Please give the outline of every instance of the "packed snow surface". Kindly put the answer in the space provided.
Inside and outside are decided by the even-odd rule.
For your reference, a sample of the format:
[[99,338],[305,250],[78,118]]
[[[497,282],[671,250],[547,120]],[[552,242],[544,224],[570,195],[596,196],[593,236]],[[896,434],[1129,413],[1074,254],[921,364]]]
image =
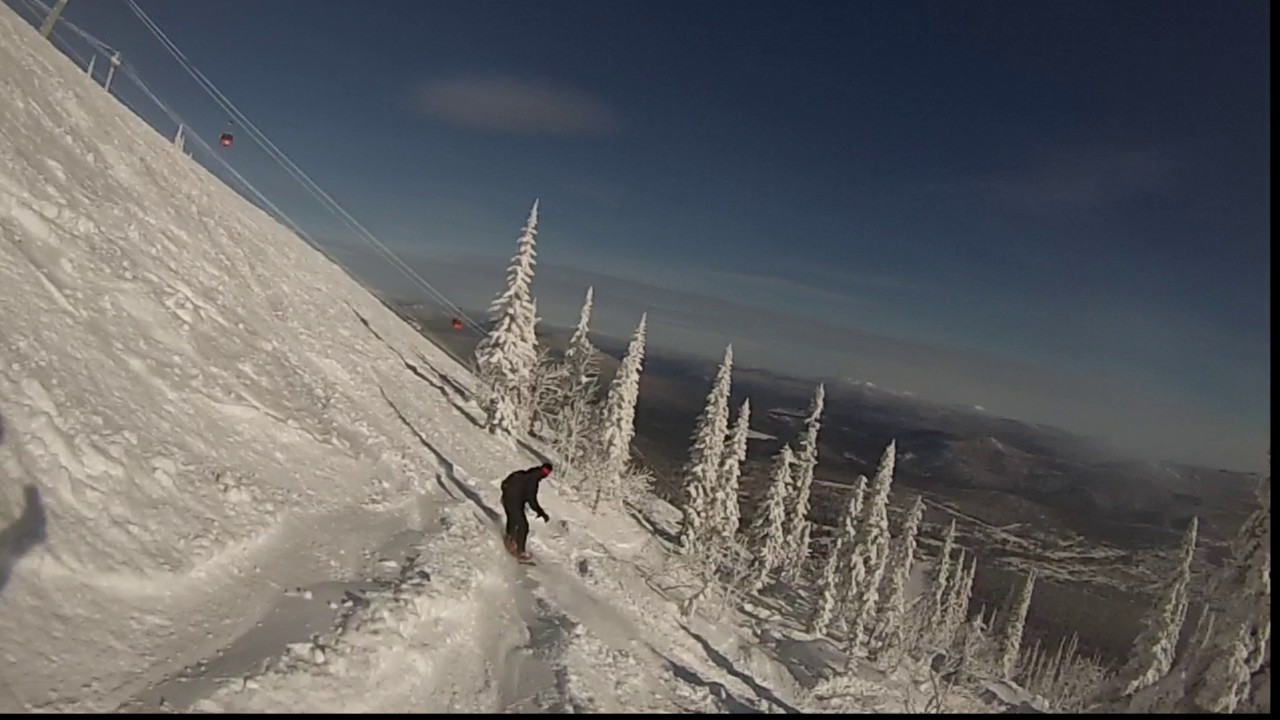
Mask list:
[[533,527],[534,568],[513,564],[499,542],[498,483],[507,473],[541,461],[536,447],[497,440],[478,427],[472,376],[318,252],[201,168],[103,90],[5,6],[0,6],[0,712],[31,710],[387,711],[706,711],[903,710],[899,692],[846,673],[830,644],[787,628],[784,603],[757,598],[744,614],[728,611],[684,619],[651,579],[668,562],[676,512],[656,500],[646,512],[590,514],[551,478],[541,493],[552,522]]

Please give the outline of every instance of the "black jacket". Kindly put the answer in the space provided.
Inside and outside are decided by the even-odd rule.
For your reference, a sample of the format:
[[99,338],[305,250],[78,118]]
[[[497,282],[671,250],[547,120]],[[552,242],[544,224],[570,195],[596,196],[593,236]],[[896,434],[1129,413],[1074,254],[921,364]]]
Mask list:
[[538,517],[545,517],[546,513],[537,501],[537,494],[540,482],[543,478],[541,467],[533,467],[528,469],[511,473],[501,484],[503,506],[511,510],[522,512],[526,504]]

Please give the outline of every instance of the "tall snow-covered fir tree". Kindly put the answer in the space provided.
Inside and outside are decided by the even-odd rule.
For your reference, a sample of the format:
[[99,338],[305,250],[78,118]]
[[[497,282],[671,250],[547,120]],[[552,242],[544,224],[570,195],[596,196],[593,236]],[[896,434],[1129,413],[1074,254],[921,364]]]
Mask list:
[[476,347],[475,354],[477,373],[483,385],[482,402],[488,432],[513,436],[525,430],[528,421],[531,398],[525,397],[538,359],[536,336],[536,309],[531,291],[536,255],[538,204],[535,200],[517,244],[517,250],[508,271],[508,286],[497,295],[491,305],[492,328]]
[[1011,679],[1015,671],[1020,654],[1026,618],[1031,604],[1037,572],[1032,568],[1012,604],[1005,613],[999,639],[997,667],[1004,678]]
[[976,555],[968,564],[966,554],[961,548],[957,558],[952,565],[951,578],[944,607],[938,641],[941,647],[946,648],[951,647],[955,642],[957,634],[966,618],[971,597],[976,570]]
[[769,574],[785,562],[786,542],[785,530],[787,490],[793,470],[794,454],[790,446],[784,444],[774,457],[768,485],[765,495],[755,509],[747,532],[747,542],[754,559],[754,570],[749,587],[752,592],[763,586]]
[[739,494],[742,465],[746,458],[751,410],[749,399],[745,399],[742,404],[727,443],[718,473],[718,481],[714,491],[709,531],[719,535],[722,541],[731,542],[735,540],[739,528],[740,518]]
[[1135,640],[1133,653],[1117,677],[1115,691],[1120,697],[1132,695],[1154,684],[1167,674],[1173,664],[1177,645],[1187,613],[1192,563],[1196,547],[1198,520],[1193,518],[1184,534],[1175,565],[1158,589],[1155,602],[1143,621],[1143,627]]
[[597,508],[601,501],[611,501],[630,489],[623,489],[621,494],[618,487],[630,456],[630,447],[635,433],[634,420],[645,349],[647,314],[641,317],[620,365],[610,385],[602,413],[600,448],[603,460],[595,477],[596,487],[592,506]]
[[593,287],[588,287],[580,311],[579,319],[571,336],[563,358],[564,365],[568,369],[567,394],[574,395],[579,394],[588,386],[597,380],[599,372],[596,351],[590,339],[590,322],[593,305]]
[[922,639],[932,642],[937,642],[941,640],[940,630],[945,619],[947,593],[953,570],[952,557],[956,536],[956,521],[952,519],[944,535],[943,544],[938,556],[935,568],[923,601],[922,626]]
[[731,389],[732,345],[726,347],[723,360],[716,373],[703,410],[698,419],[688,458],[682,473],[685,483],[683,522],[680,537],[681,547],[687,554],[698,554],[706,537],[708,515],[718,479],[718,472],[724,455],[728,425],[728,403]]
[[914,564],[918,533],[925,509],[922,496],[917,495],[903,520],[899,535],[894,543],[883,590],[883,598],[873,634],[874,644],[879,650],[900,646],[903,642],[904,624],[906,611],[906,591]]
[[816,635],[824,635],[831,625],[842,599],[851,594],[852,590],[849,586],[859,527],[867,484],[865,476],[859,476],[853,488],[848,505],[842,514],[840,527],[826,558],[819,581],[820,591],[809,625],[809,631]]
[[598,385],[599,367],[596,349],[590,341],[589,326],[593,303],[593,288],[588,287],[579,318],[563,358],[559,392],[560,409],[553,419],[556,446],[571,464],[581,461],[588,444],[589,430],[597,412],[596,399]]
[[788,550],[789,562],[785,574],[788,579],[793,581],[799,578],[807,564],[809,552],[810,526],[809,517],[811,490],[818,460],[818,438],[825,398],[825,387],[821,383],[816,388],[805,422],[805,430],[800,443],[795,465],[794,488],[788,522]]
[[891,441],[884,450],[865,505],[856,549],[853,591],[846,625],[850,644],[860,645],[866,642],[865,631],[875,620],[878,609],[880,588],[885,571],[889,553],[890,537],[888,517],[888,502],[896,461],[896,441]]
[[1188,657],[1187,666],[1177,673],[1169,673],[1168,681],[1183,684],[1178,693],[1177,709],[1187,712],[1230,713],[1242,708],[1262,704],[1256,696],[1254,674],[1265,675],[1269,669],[1271,611],[1270,598],[1270,469],[1257,487],[1259,505],[1242,526],[1231,544],[1232,555],[1216,576],[1209,600],[1215,607],[1213,631],[1201,649]]

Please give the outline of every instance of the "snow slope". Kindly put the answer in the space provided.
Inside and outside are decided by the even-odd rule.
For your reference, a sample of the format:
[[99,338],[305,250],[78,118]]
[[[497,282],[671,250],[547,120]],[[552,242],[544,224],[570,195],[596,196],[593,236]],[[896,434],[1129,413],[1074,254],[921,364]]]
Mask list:
[[540,461],[536,451],[497,441],[478,427],[470,375],[316,251],[222,184],[119,104],[12,13],[0,5],[0,710],[413,711],[762,711],[903,709],[886,684],[850,679],[861,690],[824,696],[806,690],[841,662],[825,643],[730,613],[683,622],[652,580],[667,565],[672,509],[657,503],[643,525],[631,517],[591,516],[551,483],[543,502],[554,520],[535,526],[531,547],[541,564],[525,569],[508,561],[498,541],[497,483],[508,471]]

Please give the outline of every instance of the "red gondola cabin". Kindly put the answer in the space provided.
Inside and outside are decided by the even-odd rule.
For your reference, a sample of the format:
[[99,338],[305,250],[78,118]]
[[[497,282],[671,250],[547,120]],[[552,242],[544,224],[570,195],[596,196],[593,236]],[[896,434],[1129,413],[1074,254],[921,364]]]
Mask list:
[[461,320],[457,318],[454,318],[451,323],[453,330],[459,331],[463,329],[463,325]]
[[234,139],[232,133],[223,133],[220,137],[220,145],[225,148],[227,147],[231,147]]

